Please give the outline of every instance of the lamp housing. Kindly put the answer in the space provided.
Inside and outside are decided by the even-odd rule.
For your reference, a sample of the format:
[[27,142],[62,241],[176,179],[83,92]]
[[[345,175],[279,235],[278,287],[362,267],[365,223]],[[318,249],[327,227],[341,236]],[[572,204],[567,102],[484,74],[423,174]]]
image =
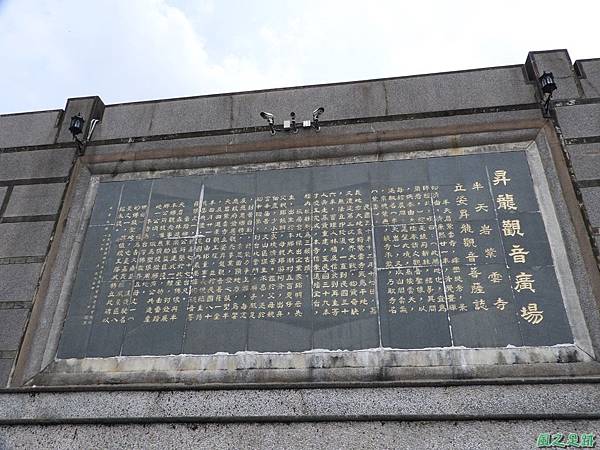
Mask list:
[[72,134],[74,138],[78,135],[82,133],[85,121],[81,115],[81,113],[78,113],[78,114],[71,117],[70,125],[69,130]]
[[544,94],[552,94],[553,91],[557,89],[552,72],[548,72],[544,71],[542,75],[540,76],[538,80],[540,84],[541,89]]

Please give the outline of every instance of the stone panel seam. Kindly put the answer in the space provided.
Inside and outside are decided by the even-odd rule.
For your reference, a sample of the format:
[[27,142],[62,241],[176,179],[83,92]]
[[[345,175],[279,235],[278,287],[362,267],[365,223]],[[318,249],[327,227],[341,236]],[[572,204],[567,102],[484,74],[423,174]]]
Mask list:
[[449,421],[528,421],[551,420],[595,420],[600,419],[600,413],[575,413],[521,414],[441,414],[437,415],[425,414],[386,414],[340,415],[307,415],[239,416],[214,416],[204,417],[200,416],[138,417],[123,417],[73,418],[55,419],[51,418],[15,419],[6,419],[0,418],[0,425],[57,425],[78,424],[82,425],[101,424],[121,425],[128,424],[177,423],[282,423],[317,422],[357,422],[390,421],[415,422],[430,421],[438,422]]
[[347,381],[325,382],[280,382],[258,383],[216,383],[192,385],[183,383],[168,385],[156,383],[120,385],[115,384],[79,385],[32,386],[0,388],[0,396],[7,394],[22,394],[108,392],[159,392],[166,393],[186,391],[194,392],[211,391],[254,391],[304,390],[363,389],[376,388],[380,389],[393,388],[424,388],[437,387],[442,388],[472,386],[520,386],[582,384],[600,384],[600,375],[584,375],[583,376],[529,377],[523,378],[519,377],[458,379],[431,379],[392,381]]
[[599,178],[594,180],[585,180],[577,181],[576,183],[579,188],[591,188],[600,187],[600,175],[599,173]]
[[558,100],[553,102],[553,105],[560,108],[565,107],[600,103],[600,97],[595,97],[593,98],[578,98]]
[[13,186],[8,186],[6,191],[4,197],[2,204],[0,206],[0,222],[8,206],[9,201],[13,190]]
[[19,257],[12,257],[0,258],[0,265],[15,264],[43,263],[45,260],[45,256],[23,256]]
[[0,310],[19,309],[29,309],[31,306],[31,301],[8,301],[6,302],[0,301]]
[[22,216],[4,217],[0,219],[0,223],[12,223],[33,222],[56,221],[58,218],[58,214],[54,214],[52,215],[38,215]]
[[31,152],[42,150],[57,149],[55,150],[64,149],[70,149],[75,148],[75,145],[69,142],[67,143],[39,144],[37,145],[26,146],[8,147],[0,148],[0,154],[8,153]]
[[[17,351],[15,350],[0,350],[0,359],[13,359],[16,357],[17,353]],[[1,388],[0,390],[1,392]]]
[[0,187],[7,186],[27,185],[46,184],[64,183],[68,182],[69,178],[67,175],[63,177],[57,177],[35,178],[22,179],[4,180],[0,180]]
[[600,136],[596,135],[594,136],[581,137],[573,138],[565,138],[563,142],[567,145],[574,145],[587,144],[600,143]]

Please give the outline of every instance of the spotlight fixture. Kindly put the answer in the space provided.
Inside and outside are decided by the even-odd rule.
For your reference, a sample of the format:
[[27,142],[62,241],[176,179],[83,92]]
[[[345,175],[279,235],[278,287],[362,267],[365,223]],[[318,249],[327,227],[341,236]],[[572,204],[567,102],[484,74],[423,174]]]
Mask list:
[[324,107],[320,107],[316,109],[315,109],[312,114],[313,121],[313,125],[316,131],[320,131],[319,119],[320,115],[324,113],[325,110]]
[[276,132],[274,125],[274,115],[270,113],[266,112],[262,111],[264,112],[260,112],[260,116],[267,121],[272,134],[273,136]]
[[539,84],[542,92],[545,97],[543,105],[543,109],[544,117],[549,117],[549,107],[551,98],[553,93],[557,88],[552,72],[548,72],[544,71],[542,75],[538,79]]

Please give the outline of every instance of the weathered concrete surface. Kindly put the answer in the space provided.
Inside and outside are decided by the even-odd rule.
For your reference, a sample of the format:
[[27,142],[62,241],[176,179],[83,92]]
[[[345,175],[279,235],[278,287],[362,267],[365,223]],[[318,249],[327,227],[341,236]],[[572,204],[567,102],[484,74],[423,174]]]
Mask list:
[[54,222],[27,222],[25,223],[6,223],[0,224],[0,235],[2,238],[0,241],[0,258],[4,258],[26,256],[45,256],[51,233],[54,226]]
[[1,359],[0,360],[0,386],[6,386],[9,377],[13,362],[13,358],[3,358]]
[[10,200],[4,215],[6,217],[38,215],[50,215],[55,214],[59,211],[65,187],[65,183],[55,183],[51,184],[45,184],[25,185],[15,186],[11,194]]
[[338,449],[471,449],[536,449],[536,439],[541,432],[594,433],[600,428],[600,420],[460,421],[447,420],[415,422],[391,421],[288,423],[257,423],[199,424],[195,423],[175,424],[171,423],[123,425],[69,425],[0,427],[0,450],[31,449],[72,449],[76,448],[133,449]]
[[260,126],[267,125],[258,112],[267,111],[275,114],[277,125],[289,117],[290,111],[295,111],[299,120],[311,118],[311,112],[319,106],[325,106],[325,112],[320,120],[335,120],[362,117],[368,117],[520,104],[534,103],[534,86],[528,83],[520,66],[507,67],[421,76],[301,87],[150,102],[142,102],[107,106],[101,124],[94,135],[94,140],[122,138]]
[[600,135],[600,102],[592,104],[579,104],[571,106],[556,107],[556,112],[563,134],[565,138],[581,137],[596,136]]
[[586,98],[596,98],[600,97],[600,57],[595,59],[589,59],[576,61],[576,63],[579,67],[583,77],[581,81]]
[[28,309],[0,309],[0,336],[0,350],[17,350],[20,342],[29,311]]
[[553,99],[556,100],[578,97],[582,94],[575,76],[574,69],[567,51],[563,49],[553,50],[534,52],[530,52],[527,61],[529,68],[533,70],[532,75],[537,79],[544,71],[553,73],[557,89],[553,94]]
[[63,177],[67,176],[71,168],[74,153],[74,149],[50,149],[48,150],[41,150],[7,153],[0,154],[0,181],[9,180],[37,179],[42,178]]
[[567,384],[517,384],[414,387],[388,387],[384,384],[353,388],[322,388],[234,389],[109,391],[105,390],[40,392],[30,391],[0,393],[0,423],[100,422],[113,420],[118,422],[195,420],[204,422],[225,421],[283,420],[294,421],[340,419],[344,420],[368,417],[373,419],[420,420],[424,418],[439,419],[508,418],[599,417],[600,389],[597,383]]
[[600,143],[589,144],[569,145],[568,144],[567,149],[574,172],[577,181],[591,181],[600,179]]
[[62,111],[58,110],[18,114],[0,115],[0,148],[36,145],[41,145],[54,143],[58,129],[57,127]]
[[580,190],[585,204],[589,219],[593,227],[600,227],[600,186],[595,188],[584,188]]

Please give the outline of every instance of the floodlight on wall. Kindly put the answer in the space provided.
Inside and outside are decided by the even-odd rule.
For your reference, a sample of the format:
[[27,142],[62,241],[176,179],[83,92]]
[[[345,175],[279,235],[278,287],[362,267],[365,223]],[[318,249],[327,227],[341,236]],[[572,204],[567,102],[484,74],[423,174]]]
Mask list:
[[260,116],[267,121],[272,135],[274,135],[276,132],[274,125],[274,115],[270,113],[266,112],[262,111],[264,112],[260,112]]
[[552,72],[548,72],[544,71],[542,75],[538,79],[539,84],[543,95],[546,99],[543,99],[543,109],[544,117],[549,117],[549,107],[551,98],[553,93],[557,88]]
[[312,114],[313,122],[313,126],[317,132],[320,131],[319,119],[320,115],[324,113],[325,110],[324,107],[320,107],[316,109],[315,109]]

